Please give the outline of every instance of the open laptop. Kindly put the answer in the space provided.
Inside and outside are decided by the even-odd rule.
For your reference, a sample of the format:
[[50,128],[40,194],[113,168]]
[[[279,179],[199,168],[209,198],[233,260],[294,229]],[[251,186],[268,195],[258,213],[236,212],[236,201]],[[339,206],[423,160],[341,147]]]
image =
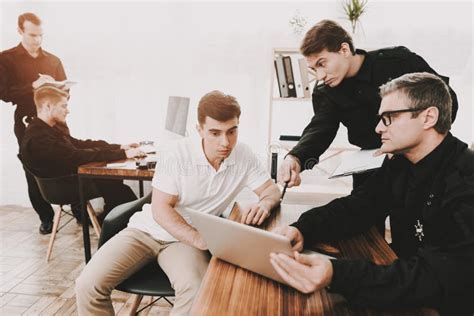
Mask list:
[[195,211],[188,211],[192,224],[200,233],[206,242],[212,255],[218,258],[274,280],[284,284],[288,284],[277,274],[270,262],[270,252],[283,253],[292,257],[293,251],[290,242],[286,237],[254,227],[246,225],[213,215]]

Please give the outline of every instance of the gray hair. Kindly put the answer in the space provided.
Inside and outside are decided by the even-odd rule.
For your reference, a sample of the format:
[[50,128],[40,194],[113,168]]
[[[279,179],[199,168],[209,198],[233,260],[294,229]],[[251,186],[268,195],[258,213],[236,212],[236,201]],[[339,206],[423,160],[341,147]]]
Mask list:
[[[404,93],[412,103],[408,105],[411,108],[425,109],[433,106],[437,108],[439,112],[438,120],[434,127],[437,132],[441,134],[447,133],[451,127],[452,102],[448,86],[441,78],[433,74],[424,72],[406,74],[390,81],[380,87],[380,95],[382,98],[387,95],[396,91],[400,91]],[[420,113],[415,113],[411,114],[415,117]]]

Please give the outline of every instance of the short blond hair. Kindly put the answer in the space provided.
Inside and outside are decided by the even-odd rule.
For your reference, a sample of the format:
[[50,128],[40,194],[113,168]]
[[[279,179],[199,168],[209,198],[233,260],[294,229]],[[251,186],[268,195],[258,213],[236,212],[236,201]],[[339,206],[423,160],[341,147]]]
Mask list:
[[49,101],[50,103],[57,104],[63,97],[67,98],[69,97],[69,93],[65,91],[52,86],[42,86],[34,90],[34,101],[37,108],[37,109],[41,109],[45,103]]

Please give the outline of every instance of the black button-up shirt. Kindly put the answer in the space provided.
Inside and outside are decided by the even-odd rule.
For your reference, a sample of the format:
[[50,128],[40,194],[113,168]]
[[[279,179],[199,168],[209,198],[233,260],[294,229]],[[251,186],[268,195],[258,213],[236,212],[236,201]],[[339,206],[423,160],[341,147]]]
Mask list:
[[49,75],[58,81],[66,80],[66,75],[63,66],[59,58],[48,52],[40,48],[39,54],[36,58],[32,57],[20,43],[18,46],[4,51],[0,53],[0,99],[5,102],[10,102],[17,107],[15,113],[15,124],[19,124],[24,116],[36,116],[36,109],[33,98],[33,92],[32,83],[38,79],[40,74],[44,74]]
[[[318,161],[320,156],[330,146],[336,135],[340,123],[347,127],[349,142],[364,149],[372,149],[380,147],[380,136],[374,131],[377,124],[377,116],[380,105],[379,87],[383,84],[404,74],[415,72],[429,72],[437,75],[447,83],[449,79],[438,74],[429,66],[423,58],[403,47],[396,47],[367,52],[359,49],[356,53],[365,55],[363,63],[357,74],[353,77],[345,79],[337,86],[333,88],[324,85],[315,87],[312,94],[314,115],[311,121],[306,127],[299,142],[289,153],[300,159],[302,170],[312,168]],[[453,103],[452,114],[452,120],[454,121],[458,106],[456,93],[450,88]]]
[[292,224],[302,232],[306,247],[320,241],[331,241],[351,237],[366,231],[380,219],[390,215],[392,238],[392,247],[400,258],[389,265],[381,266],[368,261],[343,259],[332,261],[334,273],[330,289],[344,295],[352,304],[385,308],[399,308],[403,306],[434,307],[449,315],[470,315],[474,310],[473,294],[474,287],[474,154],[466,145],[449,133],[442,143],[418,163],[413,164],[401,155],[395,155],[392,160],[386,159],[381,167],[361,186],[353,190],[349,196],[337,199],[324,206],[312,209],[302,214],[298,221]]
[[56,127],[51,127],[39,118],[34,118],[27,128],[20,149],[20,154],[22,158],[22,162],[36,175],[40,177],[57,177],[77,173],[77,168],[81,165],[92,162],[103,161],[113,161],[127,158],[125,152],[118,144],[110,144],[102,140],[80,140],[65,134]]

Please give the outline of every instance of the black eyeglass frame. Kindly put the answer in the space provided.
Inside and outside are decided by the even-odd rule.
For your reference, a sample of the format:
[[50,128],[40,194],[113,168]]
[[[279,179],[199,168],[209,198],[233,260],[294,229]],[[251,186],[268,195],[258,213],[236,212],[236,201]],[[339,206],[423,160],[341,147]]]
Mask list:
[[406,108],[408,109],[404,109],[389,111],[382,112],[382,113],[377,115],[377,122],[382,121],[382,123],[386,126],[388,126],[392,124],[392,119],[391,115],[393,114],[404,113],[411,113],[420,112],[426,109],[427,108]]

